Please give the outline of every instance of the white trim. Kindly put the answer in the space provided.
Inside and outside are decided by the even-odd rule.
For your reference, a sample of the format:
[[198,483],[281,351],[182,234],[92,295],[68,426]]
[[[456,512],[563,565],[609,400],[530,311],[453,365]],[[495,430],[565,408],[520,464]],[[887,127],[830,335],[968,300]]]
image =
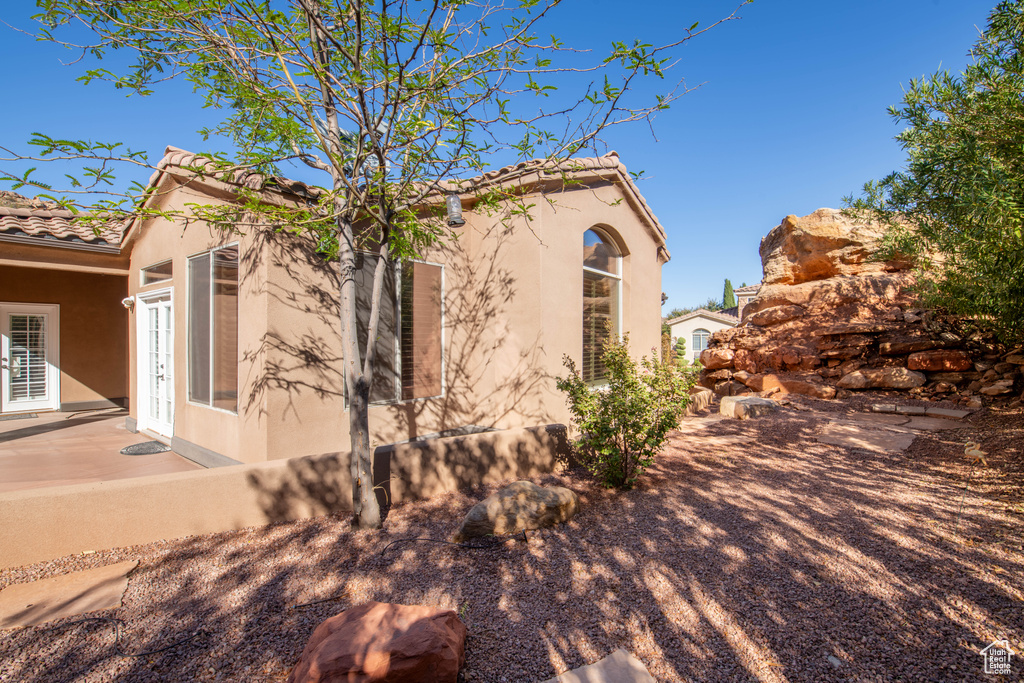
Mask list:
[[[185,263],[186,310],[185,315],[186,324],[185,383],[185,404],[200,407],[235,416],[239,414],[237,408],[241,394],[238,384],[240,378],[236,375],[236,410],[231,411],[214,405],[214,344],[214,295],[213,291],[214,277],[214,252],[237,247],[239,278],[236,305],[241,307],[241,289],[240,285],[241,255],[240,242],[234,241],[186,256]],[[210,304],[209,309],[209,376],[210,380],[209,393],[209,403],[201,403],[191,399],[191,330],[192,315],[191,310],[191,260],[209,255]],[[238,364],[238,340],[236,336],[235,361]],[[241,321],[241,314],[239,309],[238,314],[239,326]]]
[[[137,431],[158,433],[169,439],[173,437],[176,408],[174,381],[177,371],[175,362],[174,339],[176,331],[173,287],[165,287],[161,289],[136,294],[139,305],[135,308],[136,322],[136,408]],[[149,338],[147,306],[167,300],[171,323],[169,334],[171,340],[168,356],[171,367],[171,381],[167,383],[169,400],[171,405],[171,413],[167,422],[159,424],[150,414],[147,362],[149,358]],[[167,434],[163,433],[162,429],[167,429]]]
[[[60,304],[0,303],[0,351],[4,360],[2,374],[6,379],[0,379],[0,414],[42,410],[60,410]],[[10,339],[5,316],[9,312],[47,316],[46,333],[46,374],[47,398],[29,402],[19,402],[11,406],[7,405],[6,395],[9,390],[9,371],[7,363],[10,356]]]
[[[140,268],[139,273],[139,286],[143,288],[165,283],[169,281],[173,281],[173,257],[162,261],[159,261],[148,266]],[[169,263],[172,267],[172,273],[166,277],[149,283],[145,282],[146,272],[151,269]]]

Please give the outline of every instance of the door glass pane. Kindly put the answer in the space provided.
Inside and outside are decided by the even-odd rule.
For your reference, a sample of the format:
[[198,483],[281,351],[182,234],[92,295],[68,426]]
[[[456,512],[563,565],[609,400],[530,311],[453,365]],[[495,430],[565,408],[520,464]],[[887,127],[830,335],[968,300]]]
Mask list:
[[163,334],[162,355],[161,361],[162,365],[161,370],[164,377],[161,397],[164,404],[163,421],[169,423],[173,421],[173,411],[172,398],[173,382],[172,371],[173,367],[172,358],[173,343],[172,322],[172,311],[170,303],[166,302],[160,308],[163,322],[162,329]]
[[159,354],[160,348],[160,338],[159,311],[155,308],[148,308],[148,330],[149,344],[147,364],[147,369],[149,381],[149,411],[151,418],[160,419],[159,407],[160,383],[160,358]]
[[44,400],[47,398],[46,315],[18,314],[11,314],[9,318],[10,328],[10,401]]

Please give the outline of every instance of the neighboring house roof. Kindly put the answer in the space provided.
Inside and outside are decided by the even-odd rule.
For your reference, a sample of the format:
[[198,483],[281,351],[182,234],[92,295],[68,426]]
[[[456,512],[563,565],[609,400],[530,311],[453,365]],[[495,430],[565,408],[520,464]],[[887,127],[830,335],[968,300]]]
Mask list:
[[665,324],[672,325],[686,321],[696,317],[701,317],[706,318],[727,324],[736,325],[739,321],[739,316],[727,314],[726,311],[720,311],[714,312],[701,308],[684,315],[666,321]]
[[0,236],[2,240],[71,248],[107,247],[116,251],[119,246],[123,230],[123,223],[119,221],[110,221],[103,226],[98,233],[94,232],[91,226],[86,226],[77,220],[77,215],[69,211],[46,207],[13,207],[0,206]]
[[761,287],[761,283],[759,281],[758,283],[734,289],[734,294],[738,295],[743,294],[756,294]]

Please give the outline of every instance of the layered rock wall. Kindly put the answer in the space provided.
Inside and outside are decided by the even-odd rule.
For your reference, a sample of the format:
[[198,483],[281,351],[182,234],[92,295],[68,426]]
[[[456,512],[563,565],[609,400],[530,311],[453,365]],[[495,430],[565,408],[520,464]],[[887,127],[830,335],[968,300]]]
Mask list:
[[867,389],[905,390],[919,396],[938,395],[964,404],[979,405],[983,396],[1014,396],[1020,388],[1024,354],[1004,354],[989,335],[965,332],[959,320],[943,318],[918,307],[910,290],[913,280],[908,263],[900,260],[874,261],[871,256],[882,233],[878,225],[856,223],[832,209],[821,209],[805,217],[788,216],[762,240],[760,252],[765,277],[757,298],[748,305],[741,325],[715,333],[700,359],[704,367],[700,382],[722,396],[749,393],[799,393],[829,399],[844,391]]

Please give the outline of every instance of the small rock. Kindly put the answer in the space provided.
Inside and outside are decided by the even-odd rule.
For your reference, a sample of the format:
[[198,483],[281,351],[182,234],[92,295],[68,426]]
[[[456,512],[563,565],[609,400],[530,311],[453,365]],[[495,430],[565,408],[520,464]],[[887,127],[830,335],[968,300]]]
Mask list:
[[738,397],[733,396],[722,398],[719,411],[723,416],[739,419],[746,419],[763,416],[777,411],[779,407],[777,403],[769,399],[757,397]]
[[579,507],[579,498],[575,492],[563,487],[540,487],[528,481],[517,481],[498,491],[474,506],[467,514],[453,540],[459,542],[472,538],[493,535],[511,535],[521,531],[542,528],[568,521],[574,517]]
[[839,659],[832,655],[829,655],[827,658],[829,662],[833,667],[837,669],[841,667],[842,663]]

